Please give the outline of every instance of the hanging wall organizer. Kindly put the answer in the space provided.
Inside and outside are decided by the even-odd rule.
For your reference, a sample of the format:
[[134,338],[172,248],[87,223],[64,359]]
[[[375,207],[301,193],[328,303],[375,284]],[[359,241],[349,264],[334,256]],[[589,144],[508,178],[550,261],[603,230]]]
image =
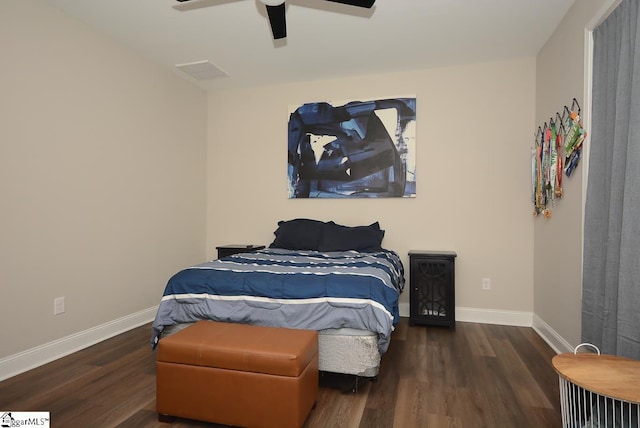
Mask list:
[[566,105],[562,114],[558,113],[543,126],[539,126],[535,136],[535,146],[531,149],[532,159],[532,201],[534,205],[534,216],[541,214],[547,219],[551,219],[551,209],[555,204],[555,200],[563,197],[562,179],[564,174],[569,178],[580,161],[583,144],[587,134],[582,125],[580,116],[581,110],[577,101],[574,97],[570,110]]

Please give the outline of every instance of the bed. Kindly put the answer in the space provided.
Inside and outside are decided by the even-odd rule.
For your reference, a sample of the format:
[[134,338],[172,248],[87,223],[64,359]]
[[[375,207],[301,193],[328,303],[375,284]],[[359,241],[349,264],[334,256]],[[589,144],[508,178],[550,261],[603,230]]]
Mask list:
[[268,248],[248,253],[241,253],[203,263],[177,272],[167,283],[153,324],[151,343],[154,348],[161,339],[201,319],[314,330],[319,331],[319,367],[321,371],[368,377],[374,377],[378,375],[381,356],[388,348],[392,331],[399,320],[398,299],[404,285],[404,270],[398,254],[381,246],[384,233],[377,224],[351,227],[308,219],[295,219],[279,222],[275,240]]

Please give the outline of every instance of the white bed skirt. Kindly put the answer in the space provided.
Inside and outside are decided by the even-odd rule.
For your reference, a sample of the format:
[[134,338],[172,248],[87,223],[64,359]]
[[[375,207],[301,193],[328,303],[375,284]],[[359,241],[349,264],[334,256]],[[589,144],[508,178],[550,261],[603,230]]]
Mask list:
[[372,332],[347,328],[320,331],[318,336],[319,346],[319,369],[323,371],[348,374],[366,377],[374,377],[378,375],[380,363],[380,355],[378,349],[377,335]]

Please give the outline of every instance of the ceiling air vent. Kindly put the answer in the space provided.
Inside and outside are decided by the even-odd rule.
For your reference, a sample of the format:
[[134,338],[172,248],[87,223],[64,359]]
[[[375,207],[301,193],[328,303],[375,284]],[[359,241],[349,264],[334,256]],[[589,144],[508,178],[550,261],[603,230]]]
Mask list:
[[218,68],[208,60],[195,62],[182,64],[177,64],[176,67],[192,77],[198,80],[204,80],[228,76],[226,73]]

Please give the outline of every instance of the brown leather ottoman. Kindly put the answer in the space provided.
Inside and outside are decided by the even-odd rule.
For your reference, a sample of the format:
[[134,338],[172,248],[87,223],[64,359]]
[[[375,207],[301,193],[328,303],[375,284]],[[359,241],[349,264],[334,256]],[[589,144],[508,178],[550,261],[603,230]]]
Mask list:
[[244,427],[301,427],[314,405],[318,395],[318,352],[317,331],[288,329],[206,321],[199,321],[191,326],[159,341],[157,359],[157,410],[161,420],[167,415]]

